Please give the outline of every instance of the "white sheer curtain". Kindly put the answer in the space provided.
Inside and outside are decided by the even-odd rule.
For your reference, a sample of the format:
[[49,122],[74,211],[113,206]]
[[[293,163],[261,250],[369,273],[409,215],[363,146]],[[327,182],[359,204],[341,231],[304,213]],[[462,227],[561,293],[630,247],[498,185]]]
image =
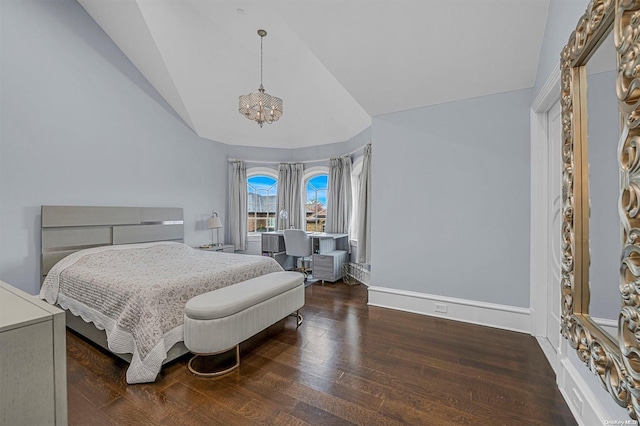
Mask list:
[[330,159],[329,184],[327,199],[327,214],[325,230],[331,233],[348,233],[351,219],[352,205],[351,164],[351,160],[349,155]]
[[360,179],[358,202],[358,216],[357,241],[358,247],[357,251],[356,262],[369,264],[371,259],[370,247],[371,231],[371,144],[367,144],[364,150],[363,167]]
[[236,250],[247,250],[247,244],[247,177],[245,165],[243,161],[235,161],[231,164],[233,165],[230,196],[230,228],[231,242],[235,247]]
[[[303,172],[303,165],[299,163],[281,163],[279,166],[278,187],[277,188],[276,229],[294,228],[297,229],[305,229],[305,225],[303,211],[302,192]],[[283,210],[287,211],[288,215],[287,219],[283,221],[279,213]]]

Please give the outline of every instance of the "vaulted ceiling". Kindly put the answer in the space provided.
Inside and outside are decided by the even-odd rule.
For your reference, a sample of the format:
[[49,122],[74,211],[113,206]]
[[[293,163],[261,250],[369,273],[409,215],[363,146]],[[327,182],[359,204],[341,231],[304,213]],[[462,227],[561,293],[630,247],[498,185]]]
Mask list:
[[[549,0],[174,0],[77,0],[198,136],[228,144],[265,147],[296,148],[345,141],[369,126],[372,116],[484,95],[533,87],[545,26]],[[260,37],[256,34],[259,27],[268,31],[264,41],[264,86],[267,92],[284,100],[284,115],[278,122],[261,128],[238,113],[238,95],[256,91],[260,83]]]

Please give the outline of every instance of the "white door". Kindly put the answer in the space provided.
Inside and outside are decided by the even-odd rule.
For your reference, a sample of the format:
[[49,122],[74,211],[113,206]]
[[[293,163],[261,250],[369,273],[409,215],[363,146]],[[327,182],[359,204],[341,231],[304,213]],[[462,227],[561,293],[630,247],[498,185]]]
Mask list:
[[562,194],[562,174],[561,111],[560,100],[547,113],[548,144],[548,180],[549,208],[547,213],[548,239],[549,245],[547,253],[547,324],[546,337],[554,351],[558,354],[560,342],[561,290],[561,234],[562,218],[561,214]]

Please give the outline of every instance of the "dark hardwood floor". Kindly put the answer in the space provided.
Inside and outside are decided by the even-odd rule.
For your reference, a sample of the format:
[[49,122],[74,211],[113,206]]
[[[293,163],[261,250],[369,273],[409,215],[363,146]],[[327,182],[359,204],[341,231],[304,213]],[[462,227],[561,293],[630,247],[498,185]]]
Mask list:
[[188,372],[186,356],[164,367],[156,382],[151,384],[127,385],[125,379],[126,364],[68,331],[67,338],[69,425],[235,425],[270,424],[293,425],[397,425],[402,424],[425,425],[572,425],[576,423],[556,386],[554,375],[535,339],[528,335],[368,306],[366,286],[350,287],[341,282],[323,286],[317,284],[307,287],[303,323],[297,331],[294,318],[290,317],[281,324],[280,331],[258,341],[250,349],[243,351],[239,370],[217,379],[198,378]]

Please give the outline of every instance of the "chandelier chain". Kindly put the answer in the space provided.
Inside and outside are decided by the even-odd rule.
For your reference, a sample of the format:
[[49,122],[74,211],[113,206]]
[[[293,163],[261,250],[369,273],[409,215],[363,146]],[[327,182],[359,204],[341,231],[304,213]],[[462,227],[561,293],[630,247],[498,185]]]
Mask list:
[[260,87],[263,88],[263,42],[264,36],[261,36],[261,78]]

